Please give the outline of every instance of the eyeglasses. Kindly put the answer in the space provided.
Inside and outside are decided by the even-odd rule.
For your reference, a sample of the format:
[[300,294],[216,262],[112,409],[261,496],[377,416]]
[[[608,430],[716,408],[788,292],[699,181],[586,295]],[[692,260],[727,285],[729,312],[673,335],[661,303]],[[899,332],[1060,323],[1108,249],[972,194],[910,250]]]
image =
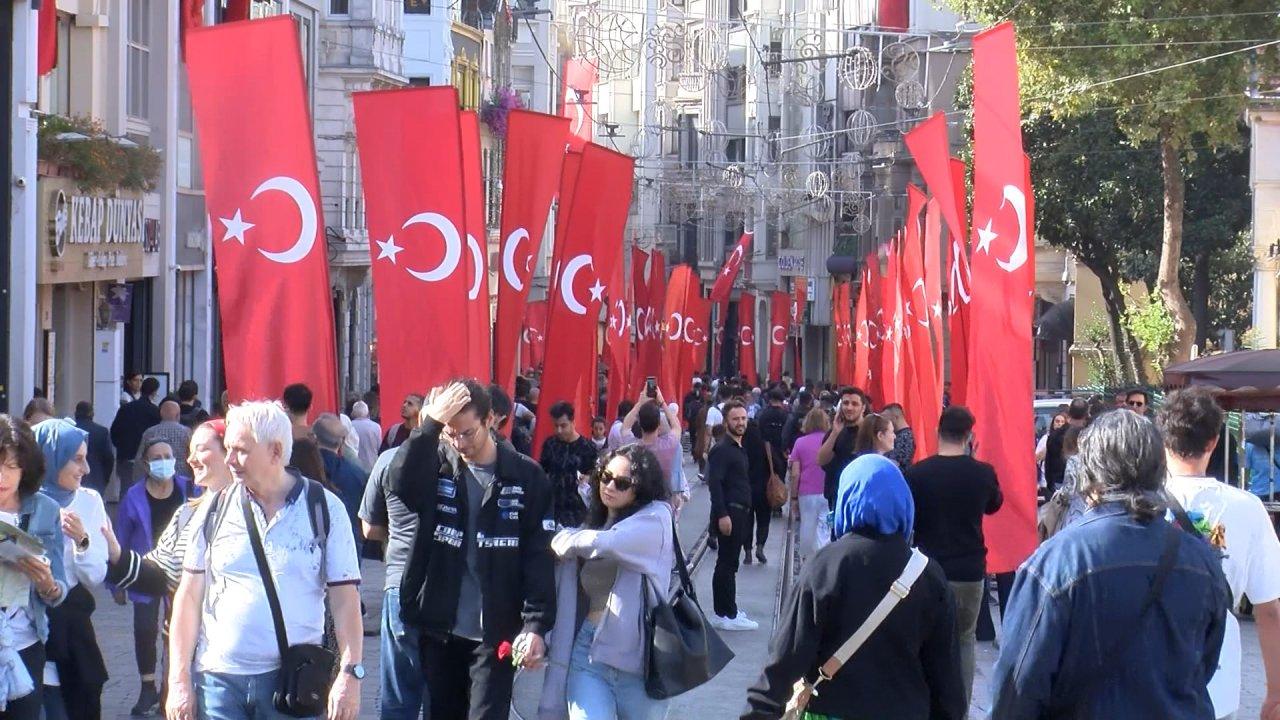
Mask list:
[[484,427],[480,426],[461,432],[455,432],[450,429],[446,428],[443,432],[446,438],[454,442],[460,441],[465,441],[469,442],[474,439],[477,433],[481,431]]
[[1133,407],[1138,408],[1145,407],[1146,403],[1142,401],[1128,401],[1127,404],[1129,407]]
[[600,479],[600,485],[603,486],[610,483],[616,491],[625,492],[633,488],[635,484],[632,478],[628,476],[615,475],[606,470],[601,472]]

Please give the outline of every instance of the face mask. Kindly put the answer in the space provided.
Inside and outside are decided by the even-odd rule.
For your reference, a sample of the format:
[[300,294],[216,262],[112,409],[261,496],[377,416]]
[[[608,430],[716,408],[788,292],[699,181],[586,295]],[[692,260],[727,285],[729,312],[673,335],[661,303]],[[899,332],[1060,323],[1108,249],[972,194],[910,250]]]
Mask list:
[[176,469],[176,460],[172,458],[166,459],[158,459],[149,461],[149,472],[151,476],[157,479],[170,479],[175,475]]

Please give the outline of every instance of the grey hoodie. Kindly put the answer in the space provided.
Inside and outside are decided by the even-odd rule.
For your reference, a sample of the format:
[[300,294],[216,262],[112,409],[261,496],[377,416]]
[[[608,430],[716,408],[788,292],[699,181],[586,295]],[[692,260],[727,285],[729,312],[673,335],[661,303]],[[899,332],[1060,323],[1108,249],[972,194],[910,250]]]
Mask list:
[[668,595],[674,565],[673,516],[670,505],[662,501],[655,501],[606,530],[563,529],[552,539],[551,546],[560,561],[557,570],[557,611],[555,624],[547,639],[550,663],[546,671],[538,715],[541,720],[559,720],[568,717],[566,689],[570,656],[580,623],[578,574],[581,559],[608,558],[618,563],[619,569],[603,616],[598,625],[591,647],[590,659],[629,673],[640,674],[645,653],[641,619],[645,606],[642,578],[647,577],[665,600]]

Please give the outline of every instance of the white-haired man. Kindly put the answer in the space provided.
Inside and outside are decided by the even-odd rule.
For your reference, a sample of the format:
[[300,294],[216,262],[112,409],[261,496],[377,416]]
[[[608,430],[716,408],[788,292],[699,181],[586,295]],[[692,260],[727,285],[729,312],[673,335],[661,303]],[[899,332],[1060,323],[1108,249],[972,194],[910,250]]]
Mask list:
[[369,406],[363,401],[357,401],[352,405],[351,422],[354,432],[359,439],[358,450],[358,456],[361,464],[367,468],[372,468],[376,462],[379,455],[379,448],[382,438],[380,425],[369,417]]
[[279,402],[247,402],[228,412],[226,438],[227,464],[236,482],[204,504],[191,537],[172,615],[167,716],[172,720],[201,718],[268,720],[287,717],[274,708],[272,697],[277,687],[280,657],[268,593],[256,561],[249,522],[259,535],[277,592],[289,646],[322,642],[326,592],[334,622],[341,666],[327,700],[327,718],[353,720],[359,715],[362,645],[358,562],[350,522],[340,499],[288,466],[294,440],[290,420]]

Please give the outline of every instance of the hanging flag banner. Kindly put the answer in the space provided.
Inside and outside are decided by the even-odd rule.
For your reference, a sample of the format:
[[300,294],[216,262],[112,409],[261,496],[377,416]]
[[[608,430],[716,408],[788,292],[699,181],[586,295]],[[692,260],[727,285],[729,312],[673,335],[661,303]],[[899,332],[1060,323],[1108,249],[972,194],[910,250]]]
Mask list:
[[769,382],[778,382],[781,378],[783,367],[784,349],[786,347],[793,300],[792,296],[785,292],[775,291],[770,296],[769,358]]
[[867,255],[865,266],[867,270],[867,321],[868,365],[866,371],[867,381],[863,388],[872,396],[874,407],[882,407],[885,402],[885,384],[883,374],[883,360],[886,350],[886,333],[888,329],[883,302],[883,292],[881,288],[884,282],[881,272],[878,255],[874,252]]
[[598,80],[598,73],[594,64],[587,60],[579,58],[569,58],[565,60],[563,76],[562,115],[570,121],[568,140],[570,149],[579,151],[593,140],[593,126],[594,108],[593,89]]
[[493,378],[492,358],[490,347],[491,323],[488,259],[488,245],[484,185],[481,163],[479,117],[473,110],[460,113],[467,257],[464,265],[470,270],[466,275],[467,299],[467,343],[466,374],[483,383]]
[[940,205],[940,210],[951,235],[965,237],[965,225],[962,219],[964,211],[963,196],[963,185],[957,193],[951,163],[949,141],[945,113],[937,112],[905,135],[904,140],[929,190]]
[[[950,348],[950,375],[952,384],[950,400],[953,404],[965,405],[967,397],[969,356],[970,292],[972,281],[968,257],[968,234],[966,218],[962,215],[961,221],[965,232],[951,234],[948,244],[948,268],[949,286],[948,305]],[[964,208],[966,168],[962,160],[952,158],[951,163],[953,186],[956,191],[958,207]]]
[[[464,188],[467,184],[457,92],[453,87],[443,86],[352,93],[356,138],[365,197],[379,354],[378,370],[381,393],[388,403],[399,402],[407,393],[420,393],[471,370],[469,290],[475,285],[474,252],[466,233]],[[449,338],[449,342],[431,342],[430,352],[424,352],[422,342],[431,338]],[[394,413],[383,413],[384,425],[396,419]]]
[[534,441],[535,451],[540,452],[543,440],[550,435],[552,422],[547,410],[556,402],[565,400],[580,410],[574,417],[580,434],[589,435],[592,410],[597,405],[597,325],[616,264],[621,262],[621,248],[632,195],[634,162],[632,158],[593,144],[584,147],[562,243],[556,250],[561,259],[548,307],[547,348]]
[[[278,397],[287,384],[305,382],[314,394],[314,409],[319,412],[337,410],[337,382],[334,322],[314,148],[296,22],[290,15],[253,22],[191,30],[187,48],[189,84],[204,172],[205,205],[211,220],[227,387],[231,401]],[[266,124],[246,122],[244,108],[272,121]]]
[[734,248],[726,258],[723,268],[717,277],[710,293],[710,299],[712,303],[723,303],[729,300],[733,285],[743,265],[750,248],[754,233],[750,231],[745,231]]
[[509,114],[504,164],[499,257],[497,317],[493,337],[496,382],[513,394],[516,371],[516,350],[524,320],[532,277],[541,249],[551,205],[557,189],[565,156],[563,143],[570,123],[564,118],[522,110],[512,110]]
[[606,397],[605,417],[616,411],[620,402],[631,395],[631,380],[633,359],[632,330],[632,302],[629,284],[625,282],[624,262],[616,262],[612,281],[609,285],[610,293],[608,297],[606,337],[605,341],[608,364],[608,381]]
[[902,346],[901,337],[903,308],[900,302],[901,296],[899,279],[900,259],[898,238],[896,236],[889,244],[885,273],[880,284],[880,308],[884,311],[881,321],[883,345],[881,351],[880,375],[884,396],[880,406],[904,402],[903,391],[905,383],[901,373],[902,361]]
[[976,457],[995,466],[1006,501],[999,512],[986,518],[984,528],[988,544],[988,571],[998,573],[1014,570],[1036,548],[1037,488],[1033,418],[1027,410],[1034,397],[1032,318],[1034,299],[1034,257],[1030,185],[1020,129],[1020,97],[1013,25],[1006,21],[974,37],[974,175],[972,281],[968,391],[966,401],[975,416],[974,444]]
[[854,318],[854,376],[851,383],[862,388],[867,392],[871,393],[870,356],[870,330],[868,320],[868,307],[870,300],[870,279],[869,260],[864,260]]
[[521,371],[527,374],[542,370],[545,351],[545,331],[547,307],[547,300],[541,300],[527,303],[521,333],[521,343],[519,367]]
[[[663,351],[664,334],[662,329],[665,323],[663,313],[666,294],[665,261],[663,254],[657,251],[647,253],[633,246],[631,257],[632,281],[636,309],[635,318],[636,358],[631,386],[638,389],[647,378],[664,379]],[[679,401],[684,398],[672,396],[672,400]],[[664,386],[664,394],[671,388]]]
[[757,363],[755,321],[755,295],[743,291],[740,295],[738,303],[738,325],[739,365],[741,374],[745,376],[749,384],[753,386],[759,386]]
[[833,283],[832,302],[832,326],[835,342],[835,377],[838,385],[856,385],[856,366],[853,325],[851,316],[852,310],[851,285],[849,281]]
[[692,384],[691,352],[687,349],[692,341],[688,333],[691,323],[687,321],[689,298],[700,294],[699,283],[695,272],[690,266],[682,264],[674,268],[666,286],[661,328],[663,332],[662,351],[662,369],[659,381],[665,397],[682,401]]
[[925,196],[916,186],[908,184],[908,216],[902,258],[902,289],[905,311],[906,352],[912,368],[906,380],[911,387],[907,417],[910,426],[917,431],[915,460],[933,455],[937,449],[937,430],[941,407],[941,399],[933,353],[932,340],[934,323],[927,289],[919,214],[925,203]]

